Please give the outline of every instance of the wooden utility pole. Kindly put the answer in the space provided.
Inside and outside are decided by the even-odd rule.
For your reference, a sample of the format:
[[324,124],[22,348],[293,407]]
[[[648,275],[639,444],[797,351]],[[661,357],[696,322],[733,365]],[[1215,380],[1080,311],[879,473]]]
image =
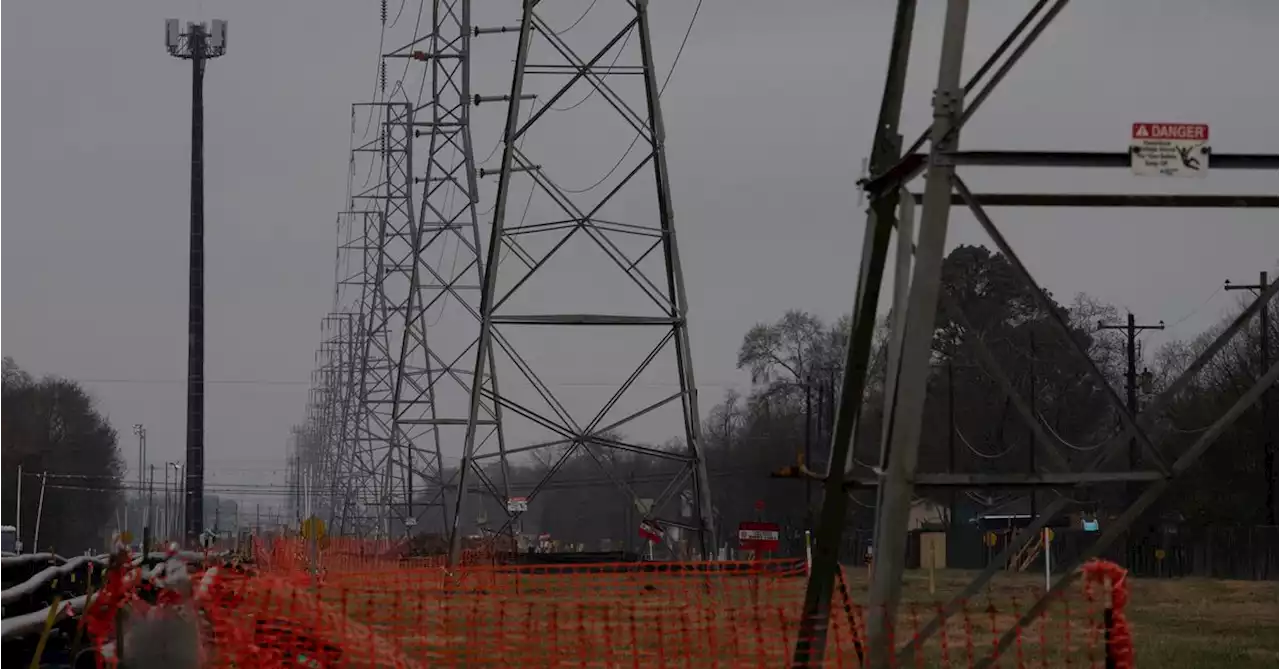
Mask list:
[[[1274,526],[1277,521],[1277,485],[1275,473],[1277,468],[1274,432],[1276,425],[1274,387],[1268,389],[1262,396],[1259,415],[1262,422],[1259,437],[1266,467],[1267,495],[1267,523]],[[1270,352],[1270,329],[1269,302],[1264,302],[1260,305],[1259,316],[1259,374],[1265,374],[1269,364]],[[1259,274],[1259,283],[1251,285],[1232,284],[1228,279],[1223,288],[1227,291],[1246,290],[1259,293],[1267,289],[1270,285],[1268,272],[1264,271]]]
[[[812,393],[813,380],[811,375],[807,374],[804,381],[805,397],[805,411],[804,448],[800,463],[802,467],[811,466],[813,414]],[[804,522],[806,531],[813,531],[813,498],[812,493],[813,483],[811,479],[805,478],[804,482],[805,506]]]
[[[1028,400],[1032,413],[1032,420],[1039,420],[1037,405],[1036,352],[1036,343],[1034,330],[1028,332],[1029,360],[1029,396]],[[1032,475],[1036,474],[1036,449],[1034,431],[1028,430],[1028,473]],[[1031,522],[1037,517],[1036,496],[1036,490],[1032,487],[1030,494],[1029,514]]]
[[[1129,313],[1125,325],[1098,323],[1098,330],[1124,330],[1127,342],[1126,351],[1127,364],[1126,375],[1126,409],[1131,418],[1137,419],[1138,406],[1137,337],[1140,332],[1148,330],[1162,330],[1166,327],[1162,319],[1157,325],[1137,325],[1134,315]],[[1127,464],[1129,472],[1137,471],[1139,462],[1138,446],[1136,436],[1130,433],[1127,450]],[[1125,484],[1125,508],[1131,506],[1137,498],[1137,489],[1131,481]],[[1132,543],[1132,534],[1127,532],[1125,544],[1131,551]]]
[[[1126,408],[1130,415],[1136,417],[1138,409],[1137,337],[1140,332],[1148,330],[1162,330],[1166,327],[1162,319],[1157,325],[1138,325],[1133,314],[1129,313],[1127,318],[1127,322],[1123,325],[1099,323],[1098,330],[1122,330],[1126,332],[1127,347],[1126,356],[1127,360],[1126,379]],[[1138,450],[1136,437],[1130,435],[1128,453],[1128,466],[1131,471],[1136,470],[1138,463]]]

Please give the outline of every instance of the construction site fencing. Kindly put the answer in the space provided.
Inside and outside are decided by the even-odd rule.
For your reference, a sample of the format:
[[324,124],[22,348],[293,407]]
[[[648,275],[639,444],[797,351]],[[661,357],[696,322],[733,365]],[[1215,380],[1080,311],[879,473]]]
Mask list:
[[[409,560],[364,561],[356,569],[335,546],[308,551],[305,542],[277,542],[258,565],[244,568],[192,566],[186,593],[166,591],[163,579],[143,583],[127,565],[115,570],[82,615],[86,637],[101,650],[99,664],[110,665],[131,651],[119,626],[163,616],[189,619],[200,632],[207,667],[249,667],[775,667],[788,666],[797,640],[805,581],[804,562],[634,563],[540,567],[473,564],[451,568]],[[995,656],[996,642],[1040,594],[1032,584],[1022,593],[969,600],[902,667],[969,667],[995,658],[994,667],[1124,667],[1131,652],[1122,613],[1125,600],[1123,571],[1110,571],[1070,589],[1024,628],[1005,652]],[[851,569],[841,575],[830,611],[824,667],[865,667],[865,569]],[[913,640],[939,608],[931,596],[908,590],[892,631],[899,647]]]
[[[326,657],[336,666],[752,666],[788,666],[799,633],[806,569],[802,560],[761,560],[757,562],[568,564],[545,567],[508,567],[477,551],[460,567],[445,569],[442,558],[353,558],[332,544],[309,555],[305,541],[275,541],[259,575],[230,587],[238,595],[212,613],[216,650],[227,659],[248,640],[277,644],[272,652],[255,657],[295,655]],[[1107,572],[1107,587],[1095,578],[1069,590],[1017,634],[1014,642],[997,660],[996,666],[1100,666],[1133,653],[1123,623],[1123,572]],[[1029,580],[1021,589],[968,601],[911,657],[908,666],[971,666],[993,658],[997,642],[1044,588]],[[865,662],[865,569],[853,568],[841,575],[828,624],[825,666],[863,666]],[[892,632],[898,647],[913,640],[941,607],[937,596],[909,587]]]

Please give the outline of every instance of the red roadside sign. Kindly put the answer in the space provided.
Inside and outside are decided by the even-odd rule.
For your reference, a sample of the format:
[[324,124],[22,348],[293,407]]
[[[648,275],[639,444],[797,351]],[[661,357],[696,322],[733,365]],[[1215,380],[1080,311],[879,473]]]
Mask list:
[[759,552],[766,552],[775,550],[779,547],[780,527],[776,523],[757,521],[744,521],[740,523],[738,532],[740,545],[744,550],[751,550]]
[[662,541],[662,527],[655,521],[650,520],[646,521],[642,521],[639,526],[639,532],[640,536],[651,542],[657,543]]

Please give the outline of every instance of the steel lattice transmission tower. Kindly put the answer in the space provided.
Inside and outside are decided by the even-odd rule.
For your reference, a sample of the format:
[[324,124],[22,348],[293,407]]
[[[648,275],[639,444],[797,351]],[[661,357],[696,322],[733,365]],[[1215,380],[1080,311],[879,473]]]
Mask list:
[[[406,101],[386,100],[371,103],[380,128],[374,141],[354,151],[374,153],[382,169],[379,183],[352,196],[354,202],[363,204],[378,213],[378,228],[372,242],[371,284],[363,297],[360,313],[363,324],[359,383],[363,412],[356,448],[365,482],[356,488],[358,500],[374,507],[377,533],[386,538],[415,526],[425,508],[435,505],[443,512],[440,450],[430,387],[434,364],[426,353],[426,325],[422,294],[421,231],[415,211],[413,165],[415,122],[414,103]],[[415,498],[419,484],[436,490],[424,504]]]
[[[377,421],[370,425],[368,396],[372,382],[371,371],[387,374],[388,365],[384,347],[369,339],[367,332],[372,312],[380,302],[378,289],[380,248],[378,240],[382,229],[383,212],[371,209],[355,209],[356,198],[348,197],[350,209],[340,213],[337,221],[339,244],[336,257],[335,306],[346,318],[347,357],[344,366],[340,438],[335,445],[334,480],[323,482],[337,499],[335,517],[329,522],[337,534],[373,535],[381,532],[378,491],[379,472],[377,460],[378,446],[387,442],[375,437],[386,434]],[[353,179],[359,155],[367,155],[376,167],[380,141],[375,133],[374,139],[353,147],[349,164]],[[358,105],[352,105],[352,134],[355,130]]]
[[[497,176],[497,194],[484,258],[479,337],[472,378],[493,374],[495,357],[503,391],[490,381],[472,385],[464,455],[451,534],[451,558],[457,560],[472,489],[511,499],[492,480],[495,469],[505,476],[517,455],[550,451],[538,481],[520,483],[524,503],[508,504],[507,529],[571,457],[589,458],[639,507],[644,518],[693,531],[707,557],[714,547],[713,517],[704,459],[686,318],[688,309],[675,229],[659,99],[660,91],[653,59],[646,0],[606,9],[626,12],[584,57],[541,17],[550,3],[524,0],[510,93],[494,98],[508,103],[500,167],[480,172]],[[557,384],[547,376],[559,371],[538,354],[529,354],[540,338],[556,355],[576,357],[572,368],[599,375],[607,367],[630,364],[612,383],[594,383],[577,403],[566,399],[572,382]],[[619,452],[651,460],[667,482],[658,495],[642,501],[628,481],[615,475],[609,464]],[[571,123],[615,123],[613,142],[571,142],[573,127],[540,145],[538,129],[574,113]],[[677,412],[653,429],[684,438],[680,448],[658,448],[627,432],[663,408]],[[489,401],[503,409],[506,437],[524,442],[519,448],[484,439]],[[615,166],[592,187],[572,189],[559,185],[583,164],[611,165]],[[532,288],[542,279],[553,282],[556,261],[571,263],[553,287]],[[693,499],[688,520],[678,508],[681,496]],[[568,337],[586,327],[592,336],[573,345]],[[603,302],[591,302],[585,294],[593,288],[607,293]],[[599,38],[605,32],[579,30],[575,38]],[[549,437],[527,444],[534,427]],[[655,387],[664,390],[641,402],[633,401]],[[516,433],[516,418],[531,427]],[[622,348],[604,351],[611,342]]]
[[[353,148],[354,153],[372,153],[381,176],[378,184],[353,194],[350,215],[376,221],[376,230],[366,234],[364,271],[354,281],[361,284],[360,368],[353,381],[360,412],[358,432],[339,470],[347,472],[348,497],[375,511],[382,535],[393,535],[417,526],[428,509],[438,510],[439,532],[448,527],[442,444],[460,444],[471,421],[469,402],[478,318],[480,240],[477,226],[475,164],[470,135],[469,50],[471,36],[469,3],[456,0],[432,3],[432,31],[382,56],[380,99],[370,104],[381,119],[376,139]],[[429,82],[413,100],[403,84],[414,62],[424,63]],[[476,422],[485,427],[487,437],[501,443],[500,411],[491,404]],[[386,92],[387,63],[405,63],[403,79]],[[492,387],[493,373],[481,376]]]
[[405,499],[414,505],[441,509],[439,533],[449,527],[442,460],[445,446],[458,455],[469,425],[476,425],[484,442],[504,447],[500,408],[491,401],[482,401],[475,417],[470,414],[470,397],[477,378],[485,396],[493,397],[496,387],[493,358],[490,354],[485,374],[474,375],[480,318],[481,240],[478,226],[476,169],[471,130],[470,48],[473,35],[469,0],[437,0],[431,4],[431,32],[385,55],[386,62],[405,62],[405,80],[418,79],[412,65],[421,64],[424,84],[410,110],[412,132],[410,162],[414,182],[419,188],[413,227],[405,231],[406,248],[415,250],[394,259],[409,287],[403,306],[407,326],[400,331],[397,405],[393,419],[400,438],[429,447],[407,449],[408,471],[416,470],[415,461],[425,468],[406,479]]
[[351,512],[349,490],[342,485],[349,473],[347,465],[352,454],[351,414],[355,403],[354,388],[358,314],[347,312],[333,312],[322,320],[322,343],[315,356],[316,366],[313,372],[305,423],[294,430],[294,451],[292,465],[298,473],[295,493],[306,492],[310,494],[312,514],[326,520],[330,527],[340,527]]

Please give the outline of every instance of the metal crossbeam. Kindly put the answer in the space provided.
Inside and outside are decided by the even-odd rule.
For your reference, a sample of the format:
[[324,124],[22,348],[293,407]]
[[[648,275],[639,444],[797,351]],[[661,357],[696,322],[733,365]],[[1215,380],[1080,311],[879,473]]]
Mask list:
[[[1171,464],[1145,432],[1152,419],[1245,322],[1258,303],[1276,294],[1275,284],[1208,347],[1177,381],[1140,415],[1131,415],[1053,305],[984,211],[984,206],[1171,207],[1276,207],[1273,195],[973,194],[955,172],[958,165],[1129,168],[1129,153],[963,151],[955,148],[962,126],[1067,3],[1040,1],[969,82],[960,87],[959,72],[969,0],[948,0],[932,128],[900,158],[889,155],[885,147],[901,145],[895,133],[901,104],[900,85],[914,17],[914,0],[901,0],[895,29],[888,81],[871,162],[872,177],[861,182],[871,198],[848,365],[839,416],[857,416],[870,349],[857,335],[876,314],[863,302],[868,294],[878,294],[894,212],[889,205],[907,182],[923,173],[927,176],[923,192],[909,197],[922,205],[910,285],[894,302],[899,321],[891,330],[889,375],[886,382],[887,428],[883,438],[879,477],[870,478],[828,473],[822,523],[795,656],[795,667],[821,663],[835,562],[832,547],[838,546],[846,500],[840,489],[877,486],[876,556],[868,612],[869,665],[875,668],[908,661],[923,640],[935,632],[963,598],[972,595],[1067,503],[1064,497],[1052,503],[962,592],[899,653],[890,641],[900,589],[907,509],[914,487],[1059,488],[1085,487],[1117,481],[1149,483],[1147,491],[1109,531],[1117,537],[1147,505],[1193,462],[1249,403],[1232,408],[1194,447]],[[1040,423],[1029,408],[1013,402],[1041,450],[1055,459],[1058,471],[1017,474],[932,474],[915,472],[934,313],[939,302],[938,277],[950,208],[965,204],[1015,268],[1074,355],[1082,360],[1092,381],[1105,388],[1109,403],[1116,408],[1124,427],[1081,472],[1066,467],[1054,439],[1036,430]],[[1153,471],[1099,472],[1131,437],[1141,445]],[[1276,155],[1212,155],[1215,170],[1276,170]],[[982,367],[1015,399],[1011,384],[981,340],[973,343]],[[846,461],[851,433],[837,434],[832,443],[832,461]],[[957,323],[967,321],[955,303],[943,294],[942,305]],[[1275,381],[1275,368],[1260,382],[1264,386]],[[1016,632],[1011,629],[1002,641],[1006,646]],[[929,153],[916,152],[929,139]],[[993,75],[983,86],[978,83],[989,71]],[[977,90],[965,107],[964,97]],[[898,232],[911,235],[911,225]]]
[[[1203,209],[1240,208],[1246,209],[1273,208],[1280,207],[1280,197],[1273,195],[1192,195],[1170,194],[1105,194],[1083,193],[982,193],[972,195],[971,200],[985,207],[1063,207],[1086,208],[1180,208]],[[951,205],[967,206],[970,202],[957,192],[951,196]],[[923,194],[913,193],[912,197],[917,201],[921,200]]]

